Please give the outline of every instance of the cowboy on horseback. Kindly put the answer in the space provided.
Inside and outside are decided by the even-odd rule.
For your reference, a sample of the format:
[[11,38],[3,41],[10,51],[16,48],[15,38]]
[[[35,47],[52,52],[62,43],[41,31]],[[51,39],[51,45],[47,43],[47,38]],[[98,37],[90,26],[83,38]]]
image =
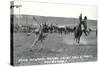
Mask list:
[[80,14],[79,19],[79,23],[77,27],[74,27],[75,31],[75,34],[74,41],[75,39],[78,44],[80,42],[80,38],[82,34],[82,27],[81,29],[82,21],[82,14]]
[[79,19],[79,24],[76,28],[75,26],[75,36],[74,40],[75,38],[78,43],[80,42],[80,36],[81,38],[83,31],[86,36],[87,36],[88,31],[87,30],[87,16],[84,17],[84,20],[82,20],[82,14],[80,14]]

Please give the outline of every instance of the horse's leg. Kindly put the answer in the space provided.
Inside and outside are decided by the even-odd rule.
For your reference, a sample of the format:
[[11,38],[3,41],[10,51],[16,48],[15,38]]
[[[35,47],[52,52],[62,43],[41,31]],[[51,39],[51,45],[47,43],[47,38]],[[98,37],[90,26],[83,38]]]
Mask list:
[[74,38],[73,45],[75,41],[76,44],[77,42],[77,33],[74,34]]
[[81,32],[78,37],[78,45],[80,42]]
[[78,43],[79,33],[78,31],[75,37],[76,39],[76,43]]
[[80,36],[78,39],[78,46],[80,42]]
[[76,42],[77,44],[77,39],[78,38],[74,37],[73,46]]
[[85,36],[87,36],[87,31],[84,30],[83,33],[84,31]]
[[81,31],[78,37],[78,45],[80,43],[80,39],[82,35],[82,31]]

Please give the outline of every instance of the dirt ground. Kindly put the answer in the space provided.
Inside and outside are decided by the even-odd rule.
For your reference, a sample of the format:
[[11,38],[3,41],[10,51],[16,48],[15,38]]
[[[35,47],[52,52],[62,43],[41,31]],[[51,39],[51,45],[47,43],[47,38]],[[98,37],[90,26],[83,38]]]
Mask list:
[[[88,58],[85,60],[83,61],[95,61],[97,56],[97,47],[96,43],[94,44],[90,44],[92,43],[88,44],[81,43],[78,45],[76,44],[64,43],[63,39],[65,36],[69,37],[66,35],[60,35],[60,36],[56,34],[53,34],[49,35],[43,43],[38,43],[39,45],[38,47],[34,49],[34,48],[31,47],[34,40],[35,39],[34,34],[30,36],[26,36],[26,34],[24,33],[18,33],[14,34],[14,49],[15,53],[14,51],[15,55],[14,53],[15,59],[14,57],[15,61],[15,64],[18,65],[28,65],[32,64],[36,63],[34,64],[40,64],[38,63],[42,64],[42,62],[34,62],[36,61],[30,62],[25,63],[27,62],[18,62],[19,59],[24,58],[34,58],[49,57],[54,57],[69,56],[79,56],[90,55],[93,57],[89,58]],[[74,41],[70,39],[70,43],[71,42]],[[89,35],[92,36],[92,35],[93,34]],[[73,39],[72,35],[70,38],[72,37]],[[94,40],[93,39],[91,40],[90,41]],[[69,39],[68,37],[67,39]],[[42,45],[42,49],[41,47]],[[95,37],[94,39],[95,40]]]

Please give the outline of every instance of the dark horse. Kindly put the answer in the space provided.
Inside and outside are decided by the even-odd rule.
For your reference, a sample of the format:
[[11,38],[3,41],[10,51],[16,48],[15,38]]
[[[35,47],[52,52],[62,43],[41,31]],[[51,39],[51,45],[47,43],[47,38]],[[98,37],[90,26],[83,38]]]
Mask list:
[[74,39],[78,44],[80,41],[80,39],[82,35],[83,30],[82,32],[82,27],[81,26],[83,25],[79,24],[78,26],[74,27]]
[[86,37],[88,33],[89,34],[92,30],[88,28],[87,30],[87,24],[86,19],[87,21],[87,16],[84,17],[84,20],[82,20],[82,13],[79,17],[79,22],[78,26],[74,27],[74,33],[75,33],[74,37],[75,35],[74,40],[76,40],[77,43],[81,42],[80,41],[80,37],[81,39],[82,33],[84,33]]
[[79,44],[80,43],[80,39],[83,33],[85,34],[85,36],[89,35],[89,34],[92,30],[89,28],[85,29],[84,24],[83,23],[79,23],[79,25],[75,27],[74,27],[73,31],[74,29],[73,33],[74,31],[74,40]]

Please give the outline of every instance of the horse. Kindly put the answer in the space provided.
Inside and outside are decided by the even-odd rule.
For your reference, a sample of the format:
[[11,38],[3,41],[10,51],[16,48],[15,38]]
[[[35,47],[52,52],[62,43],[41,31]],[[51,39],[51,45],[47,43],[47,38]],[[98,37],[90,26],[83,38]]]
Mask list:
[[81,36],[82,36],[82,31],[83,33],[81,26],[81,24],[80,24],[73,29],[75,29],[74,34],[74,41],[75,41],[79,44]]
[[80,39],[83,33],[85,34],[85,36],[89,35],[92,30],[89,28],[85,28],[84,24],[83,23],[79,23],[79,25],[73,28],[74,34],[74,41],[75,39],[78,44],[80,43]]

